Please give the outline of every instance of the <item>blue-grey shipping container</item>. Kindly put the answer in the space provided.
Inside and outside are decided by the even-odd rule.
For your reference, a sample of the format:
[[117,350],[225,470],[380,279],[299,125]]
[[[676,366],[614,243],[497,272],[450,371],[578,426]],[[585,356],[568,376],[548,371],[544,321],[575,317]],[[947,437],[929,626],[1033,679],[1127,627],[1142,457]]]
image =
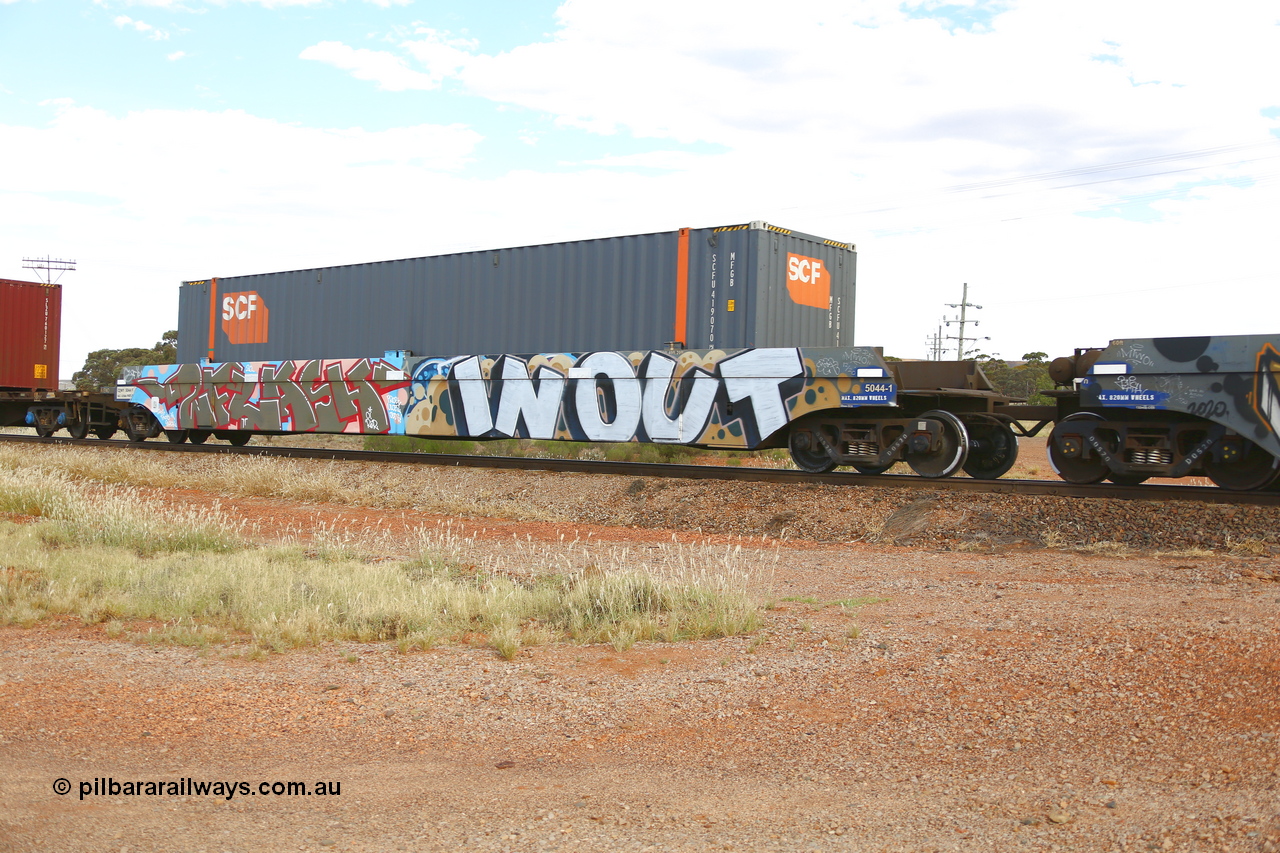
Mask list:
[[179,362],[371,357],[395,350],[419,355],[661,349],[673,342],[688,350],[760,347],[837,347],[853,345],[856,252],[853,246],[756,222],[744,225],[674,231],[186,282],[181,288],[178,351]]

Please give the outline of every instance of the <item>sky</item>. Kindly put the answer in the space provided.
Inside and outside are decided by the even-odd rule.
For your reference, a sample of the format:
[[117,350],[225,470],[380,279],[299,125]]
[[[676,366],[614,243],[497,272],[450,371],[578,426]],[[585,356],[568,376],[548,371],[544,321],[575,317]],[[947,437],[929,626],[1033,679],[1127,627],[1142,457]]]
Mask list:
[[761,220],[858,247],[856,342],[902,357],[924,357],[967,282],[975,349],[1012,360],[1037,350],[1053,356],[1131,336],[1280,333],[1280,6],[1249,0],[1199,7],[1153,0],[1046,2],[795,0],[785,4],[740,0],[533,0],[455,3],[433,0],[0,0],[0,277],[33,281],[26,258],[75,259],[78,268],[64,274],[62,378],[79,368],[90,350],[150,345],[177,323],[177,288],[185,280]]

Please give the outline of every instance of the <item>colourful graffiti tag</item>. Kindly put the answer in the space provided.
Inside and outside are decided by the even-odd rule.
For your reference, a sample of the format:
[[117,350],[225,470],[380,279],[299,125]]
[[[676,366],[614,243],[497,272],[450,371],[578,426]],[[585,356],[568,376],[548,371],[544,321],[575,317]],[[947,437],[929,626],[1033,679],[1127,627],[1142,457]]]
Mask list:
[[854,349],[823,356],[791,347],[726,351],[550,353],[528,357],[509,355],[425,359],[415,363],[405,416],[405,434],[483,438],[510,437],[588,441],[636,441],[752,448],[776,433],[792,419],[808,412],[850,405],[894,405],[896,390],[879,360],[870,350]]
[[895,405],[896,387],[879,357],[870,348],[825,349],[763,348],[738,350],[563,353],[370,360],[317,360],[151,366],[127,371],[121,397],[149,409],[165,429],[252,430],[270,432],[346,432],[470,438],[512,437],[603,442],[637,441],[745,448],[757,446],[805,414],[844,406]]
[[132,388],[131,401],[149,409],[166,429],[239,429],[278,432],[329,432],[376,433],[399,432],[408,380],[400,365],[386,360],[355,359],[252,362],[232,362],[209,365],[188,364],[145,367],[127,381]]
[[1258,353],[1253,403],[1254,409],[1262,423],[1274,434],[1280,432],[1280,375],[1280,352],[1271,344],[1267,342]]
[[1082,404],[1134,409],[1162,409],[1216,422],[1259,444],[1273,454],[1280,455],[1280,342],[1273,336],[1214,336],[1113,340],[1081,382]]

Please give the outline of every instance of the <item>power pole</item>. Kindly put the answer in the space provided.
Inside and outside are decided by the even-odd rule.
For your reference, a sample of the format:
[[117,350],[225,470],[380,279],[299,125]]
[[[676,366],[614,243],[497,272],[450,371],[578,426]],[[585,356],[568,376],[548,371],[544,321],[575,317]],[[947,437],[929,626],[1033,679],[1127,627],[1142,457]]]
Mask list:
[[[23,268],[35,270],[40,281],[47,285],[54,285],[60,278],[62,273],[68,271],[74,271],[76,267],[76,261],[72,260],[53,259],[47,256],[43,258],[23,258]],[[44,276],[40,278],[40,271],[44,272]],[[56,278],[53,273],[57,273]]]
[[959,334],[955,336],[946,336],[950,340],[957,340],[957,360],[965,360],[965,340],[975,341],[980,340],[989,340],[989,337],[965,337],[965,324],[979,325],[979,320],[966,320],[966,309],[973,308],[981,310],[983,306],[967,302],[967,283],[963,283],[962,302],[957,304],[947,304],[947,307],[960,308],[960,314],[958,318],[943,319],[948,328],[952,323],[957,323]]
[[942,356],[942,341],[943,341],[941,321],[936,332],[927,336],[928,348],[929,346],[928,355],[929,360],[940,361]]

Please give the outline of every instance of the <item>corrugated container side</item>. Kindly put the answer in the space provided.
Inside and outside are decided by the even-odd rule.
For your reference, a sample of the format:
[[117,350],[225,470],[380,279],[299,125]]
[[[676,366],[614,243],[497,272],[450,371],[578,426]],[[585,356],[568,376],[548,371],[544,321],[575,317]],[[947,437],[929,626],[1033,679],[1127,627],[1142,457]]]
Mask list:
[[[755,336],[757,340],[778,341],[794,341],[797,346],[848,346],[853,344],[853,311],[855,298],[856,254],[848,245],[793,232],[778,230],[758,230],[759,239],[756,279],[766,290],[757,297],[762,304],[772,306],[773,310],[759,312],[755,318]],[[818,273],[813,261],[821,262],[822,272]],[[797,302],[798,299],[811,299],[810,303]]]
[[60,347],[61,286],[38,283],[0,279],[0,388],[17,389],[57,389]]
[[808,346],[815,347],[851,346],[856,272],[856,253],[852,246],[758,223],[693,231],[690,242],[691,274],[688,345],[695,348]]
[[[734,348],[750,346],[839,346],[852,344],[852,248],[752,225],[720,229],[698,229],[489,250],[319,269],[230,277],[184,285],[180,297],[179,361],[190,362],[209,356],[210,288],[217,286],[212,329],[215,361],[378,356],[391,349],[423,355],[499,352],[577,352],[661,349],[672,340],[691,348]],[[835,309],[795,303],[786,284],[787,254],[778,255],[773,242],[781,236],[793,241],[785,245],[848,277],[826,285],[847,301],[849,321],[843,328],[832,320]],[[687,305],[683,326],[678,321],[677,300],[682,287]],[[686,277],[678,270],[682,247],[687,253]],[[256,323],[270,332],[259,338]]]
[[755,336],[749,320],[760,309],[758,289],[759,285],[752,270],[755,236],[752,230],[745,228],[698,229],[691,232],[689,241],[690,277],[687,333],[682,337],[690,348],[703,349],[751,346]]

